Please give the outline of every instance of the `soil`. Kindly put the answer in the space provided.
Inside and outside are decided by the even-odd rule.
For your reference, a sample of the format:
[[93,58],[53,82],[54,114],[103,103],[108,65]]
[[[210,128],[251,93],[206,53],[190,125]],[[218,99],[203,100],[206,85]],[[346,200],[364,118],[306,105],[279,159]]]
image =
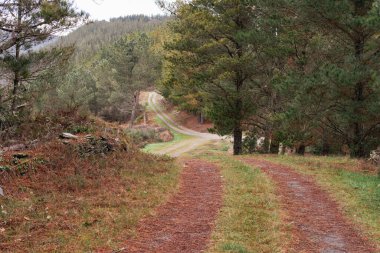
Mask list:
[[173,113],[175,116],[175,121],[179,123],[181,125],[192,130],[204,133],[209,133],[208,129],[213,128],[213,124],[207,120],[203,123],[205,124],[200,124],[197,116],[193,115],[183,111],[174,111]]
[[176,253],[180,252],[185,253],[203,252],[207,247],[209,241],[216,217],[221,206],[222,198],[222,187],[221,178],[219,170],[216,166],[209,163],[197,160],[190,160],[185,163],[185,167],[180,180],[180,186],[178,192],[171,197],[168,202],[157,209],[156,214],[141,221],[138,227],[136,238],[130,240],[126,242],[125,247],[121,252],[135,252]]
[[[200,124],[198,120],[198,116],[184,111],[178,110],[178,108],[172,104],[166,101],[159,95],[160,99],[156,102],[162,105],[161,106],[165,108],[165,114],[169,116],[170,114],[170,118],[181,126],[202,133],[209,133],[208,129],[213,128],[213,124],[205,118],[204,124]],[[153,92],[140,92],[140,104],[143,105],[149,104],[149,95]],[[147,120],[148,125],[156,126],[157,124],[155,120],[156,113],[148,110],[147,115],[148,122]]]
[[178,107],[165,100],[161,99],[159,102],[165,109],[165,113],[171,117],[177,124],[186,128],[202,133],[209,133],[208,129],[213,128],[213,124],[210,120],[204,119],[204,123],[202,125],[199,121],[198,116],[191,113],[184,111],[178,109]]
[[338,205],[325,191],[321,189],[311,177],[299,174],[292,169],[288,167],[272,163],[251,158],[243,159],[247,163],[260,168],[273,179],[277,186],[277,193],[280,197],[282,210],[284,210],[286,214],[285,222],[291,226],[292,240],[289,247],[285,252],[310,253],[314,252],[325,253],[341,253],[345,252],[356,253],[378,252],[369,242],[365,236],[358,231],[353,224],[348,221],[343,215]]

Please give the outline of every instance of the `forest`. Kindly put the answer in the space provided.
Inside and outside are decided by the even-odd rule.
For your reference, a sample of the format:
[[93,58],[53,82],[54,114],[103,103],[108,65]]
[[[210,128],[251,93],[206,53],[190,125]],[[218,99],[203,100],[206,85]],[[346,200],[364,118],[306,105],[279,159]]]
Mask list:
[[[0,0],[0,252],[205,252],[209,253],[342,252],[379,252],[380,248],[380,69],[380,0],[153,0],[163,12],[154,15],[134,14],[102,20],[93,19],[92,14],[78,8],[75,0]],[[92,1],[105,10],[112,2]],[[133,8],[132,1],[125,6]]]
[[85,20],[84,13],[76,13],[68,6],[63,6],[67,11],[49,22],[51,29],[43,32],[40,27],[34,28],[32,19],[20,34],[30,34],[13,45],[10,38],[13,25],[3,10],[2,48],[1,131],[3,140],[23,121],[32,120],[48,113],[65,112],[89,112],[108,120],[123,122],[134,121],[138,92],[157,83],[157,88],[167,99],[185,110],[200,114],[214,122],[214,133],[234,136],[234,154],[244,153],[243,132],[248,146],[258,138],[265,136],[265,152],[277,152],[280,143],[302,155],[306,150],[316,154],[350,154],[354,157],[367,157],[379,144],[380,129],[379,80],[379,3],[375,1],[364,1],[341,3],[330,1],[229,1],[192,1],[192,3],[159,4],[171,13],[172,17],[152,17],[134,16],[90,23],[61,38],[44,49],[36,51],[30,50],[58,31]]
[[162,83],[162,91],[165,96],[186,108],[203,111],[215,124],[215,132],[222,134],[233,134],[235,142],[234,152],[239,155],[242,151],[242,133],[248,131],[250,136],[266,136],[266,150],[271,153],[280,142],[288,146],[296,148],[298,153],[304,153],[306,146],[313,146],[314,153],[325,154],[348,152],[355,157],[368,156],[370,150],[375,149],[379,143],[380,132],[379,81],[379,30],[380,26],[379,1],[193,1],[189,4],[182,4],[170,6],[177,19],[169,23],[172,40],[168,41]]

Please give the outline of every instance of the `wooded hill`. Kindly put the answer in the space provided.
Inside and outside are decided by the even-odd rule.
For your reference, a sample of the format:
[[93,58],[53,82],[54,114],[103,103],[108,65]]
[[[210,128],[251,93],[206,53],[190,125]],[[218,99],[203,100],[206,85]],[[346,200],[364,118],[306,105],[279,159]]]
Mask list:
[[168,20],[168,17],[164,16],[156,16],[150,17],[142,15],[133,15],[124,17],[113,18],[108,21],[94,21],[82,26],[65,36],[60,38],[59,45],[62,46],[69,46],[75,44],[77,59],[85,59],[102,49],[103,45],[109,44],[130,33],[141,32],[148,32],[158,28],[164,22]]
[[[154,84],[155,80],[159,77],[160,63],[158,52],[154,47],[160,40],[157,30],[169,18],[161,16],[151,17],[137,15],[112,19],[108,21],[95,21],[84,25],[53,43],[38,51],[30,50],[32,44],[35,46],[39,43],[26,43],[23,54],[14,54],[14,47],[3,53],[0,68],[4,81],[4,85],[0,91],[0,123],[1,139],[5,140],[20,137],[20,131],[24,133],[22,138],[33,139],[41,137],[34,134],[30,135],[21,129],[32,122],[55,121],[60,122],[55,117],[59,115],[86,115],[93,114],[112,121],[125,122],[137,116],[139,91]],[[46,135],[42,130],[40,136]],[[17,86],[13,85],[17,78]]]

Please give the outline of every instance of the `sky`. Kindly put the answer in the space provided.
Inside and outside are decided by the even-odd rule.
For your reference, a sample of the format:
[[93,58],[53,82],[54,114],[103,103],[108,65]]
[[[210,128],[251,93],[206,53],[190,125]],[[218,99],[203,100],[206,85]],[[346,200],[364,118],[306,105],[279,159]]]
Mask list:
[[134,14],[142,14],[149,15],[164,14],[164,12],[155,4],[155,0],[75,0],[74,2],[79,9],[87,12],[90,14],[90,18],[94,20],[108,20],[113,17],[117,17],[129,15]]

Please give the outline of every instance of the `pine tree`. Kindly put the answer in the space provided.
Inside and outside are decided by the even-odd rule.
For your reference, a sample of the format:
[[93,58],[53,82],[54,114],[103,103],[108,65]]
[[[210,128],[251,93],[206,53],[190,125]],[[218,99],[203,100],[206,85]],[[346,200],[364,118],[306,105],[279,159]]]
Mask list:
[[314,29],[313,39],[319,38],[320,43],[319,54],[325,57],[319,64],[314,60],[306,66],[302,80],[303,84],[298,91],[300,96],[304,98],[305,105],[315,106],[319,104],[319,113],[315,112],[315,119],[319,121],[322,128],[327,129],[343,140],[351,149],[352,156],[359,157],[366,156],[371,148],[375,148],[379,144],[380,134],[380,91],[379,87],[380,73],[380,0],[353,0],[337,1],[329,0],[313,1],[292,1],[292,7],[296,12],[296,18],[308,27]]
[[5,66],[11,66],[10,70],[13,75],[11,96],[12,100],[10,108],[14,112],[17,108],[17,99],[21,84],[28,77],[30,70],[28,67],[33,59],[32,57],[28,57],[28,51],[32,48],[44,42],[52,36],[69,28],[73,27],[81,20],[85,17],[85,13],[77,12],[73,7],[72,2],[63,0],[50,1],[28,0],[4,0],[0,2],[0,48],[1,58],[6,59],[9,64]]
[[175,15],[175,20],[170,25],[173,36],[173,41],[167,44],[168,52],[166,58],[170,63],[169,67],[173,68],[173,73],[184,77],[179,80],[168,78],[168,87],[174,81],[188,80],[183,86],[191,85],[201,94],[205,102],[207,115],[214,123],[216,132],[222,135],[232,134],[234,138],[234,155],[242,154],[242,133],[247,122],[251,120],[257,110],[256,98],[260,92],[263,79],[263,68],[266,68],[266,50],[270,41],[275,39],[275,27],[264,18],[266,14],[265,7],[260,1],[235,1],[226,0],[218,1],[194,0],[189,3],[185,2],[177,2],[172,11]]

